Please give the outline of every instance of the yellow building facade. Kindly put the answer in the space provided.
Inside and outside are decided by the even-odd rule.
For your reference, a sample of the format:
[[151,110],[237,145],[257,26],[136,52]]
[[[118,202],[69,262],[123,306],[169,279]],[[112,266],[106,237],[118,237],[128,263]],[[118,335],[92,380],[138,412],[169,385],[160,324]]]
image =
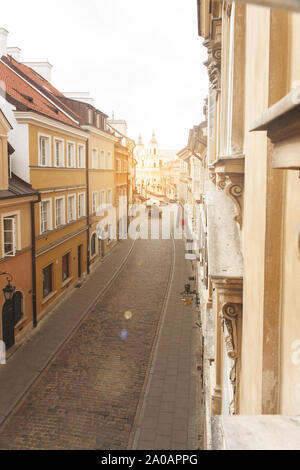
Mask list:
[[34,297],[32,271],[32,233],[31,229],[32,215],[32,209],[38,201],[38,195],[31,186],[18,178],[11,171],[11,161],[14,157],[14,150],[8,143],[7,136],[12,126],[0,109],[0,166],[1,170],[0,181],[0,245],[1,249],[0,260],[0,272],[1,294],[8,282],[15,288],[12,299],[11,308],[5,308],[9,305],[2,296],[0,303],[1,307],[0,330],[0,340],[4,342],[7,350],[13,345],[17,337],[26,330],[28,326],[33,324],[35,320],[33,312],[33,301]]

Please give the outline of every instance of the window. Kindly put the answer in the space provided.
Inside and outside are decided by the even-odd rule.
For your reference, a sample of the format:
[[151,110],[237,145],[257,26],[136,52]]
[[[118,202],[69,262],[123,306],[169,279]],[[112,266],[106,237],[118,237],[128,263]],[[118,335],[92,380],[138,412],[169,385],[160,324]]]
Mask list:
[[92,167],[93,169],[97,169],[99,168],[99,164],[98,151],[97,149],[93,149],[92,152]]
[[60,197],[62,198],[56,198],[55,201],[55,226],[58,227],[65,224],[65,201],[64,197]]
[[55,166],[59,167],[63,167],[65,163],[64,160],[64,140],[54,139],[54,143],[55,161]]
[[15,256],[16,250],[16,220],[15,216],[11,216],[13,217],[5,217],[3,220],[3,230],[4,250],[4,256]]
[[112,225],[110,222],[108,225],[108,232],[107,230],[108,235],[107,239],[109,243],[112,239]]
[[72,221],[76,220],[76,197],[75,195],[71,195],[69,196],[68,197],[68,205],[67,209],[68,215],[68,222],[72,222]]
[[119,174],[122,170],[122,161],[119,159],[117,159],[117,171]]
[[80,144],[78,146],[78,168],[85,168],[85,146]]
[[128,162],[126,161],[124,161],[124,172],[127,173],[128,171]]
[[112,204],[112,189],[108,189],[107,194],[107,203],[110,207]]
[[93,192],[92,195],[92,211],[93,213],[97,211],[98,203],[98,192]]
[[39,135],[39,165],[42,166],[51,166],[51,156],[50,137],[48,136],[43,135]]
[[43,200],[40,207],[41,209],[40,215],[41,227],[41,233],[48,232],[46,231],[52,230],[52,223],[51,204],[51,200]]
[[91,109],[89,109],[88,114],[88,120],[89,124],[93,124],[93,110]]
[[100,114],[97,114],[97,127],[100,128],[101,128],[101,118]]
[[91,237],[91,256],[95,256],[97,252],[97,242],[96,233],[93,233]]
[[80,218],[85,216],[85,195],[84,193],[80,193],[79,195],[78,193],[78,217]]
[[107,154],[107,168],[109,169],[113,169],[113,161],[112,154],[113,153],[109,152]]
[[67,166],[71,168],[74,168],[75,166],[75,144],[70,142],[68,142],[67,145]]
[[100,167],[101,169],[105,169],[106,168],[105,159],[105,154],[104,150],[101,150],[100,157]]
[[101,190],[100,195],[100,202],[101,208],[104,208],[106,204],[106,192],[105,190]]
[[43,269],[43,296],[44,298],[48,296],[52,291],[52,264]]
[[62,282],[69,278],[69,253],[68,253],[62,257]]

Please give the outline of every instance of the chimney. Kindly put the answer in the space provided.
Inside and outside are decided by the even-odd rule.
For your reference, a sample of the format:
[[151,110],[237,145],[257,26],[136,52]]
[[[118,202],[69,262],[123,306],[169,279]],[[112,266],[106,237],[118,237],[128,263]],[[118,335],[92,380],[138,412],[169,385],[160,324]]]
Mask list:
[[7,47],[7,55],[9,55],[13,57],[16,61],[20,62],[21,49],[17,47]]
[[49,82],[51,82],[51,73],[53,66],[47,61],[45,62],[23,62],[23,64],[29,67],[30,67],[36,72]]
[[5,28],[1,27],[0,30],[0,58],[7,55],[7,40],[8,32]]

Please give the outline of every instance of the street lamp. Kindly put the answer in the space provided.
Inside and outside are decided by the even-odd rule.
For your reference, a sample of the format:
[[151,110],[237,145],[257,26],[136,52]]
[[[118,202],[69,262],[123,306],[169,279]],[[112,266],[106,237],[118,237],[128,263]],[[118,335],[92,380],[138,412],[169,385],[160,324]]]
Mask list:
[[6,275],[10,277],[7,277],[8,284],[2,289],[4,294],[5,300],[7,301],[12,300],[14,293],[16,288],[10,284],[13,279],[13,277],[10,273],[2,272],[1,271],[0,275]]

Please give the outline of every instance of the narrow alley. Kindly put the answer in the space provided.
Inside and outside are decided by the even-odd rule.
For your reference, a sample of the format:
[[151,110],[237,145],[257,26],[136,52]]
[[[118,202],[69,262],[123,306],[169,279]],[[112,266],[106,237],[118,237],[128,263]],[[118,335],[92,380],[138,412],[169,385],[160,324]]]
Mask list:
[[[191,274],[190,262],[184,262],[184,243],[180,240],[122,240],[84,284],[56,308],[38,328],[34,335],[19,348],[0,371],[0,382],[5,385],[0,391],[0,413],[2,420],[0,435],[0,447],[7,449],[185,449],[198,449],[202,434],[198,422],[200,377],[198,369],[200,333],[196,325],[197,313],[193,306],[185,307],[181,301],[180,291]],[[93,298],[103,292],[90,310],[84,305],[93,291]],[[74,329],[75,320],[86,310],[84,317]],[[9,394],[8,390],[14,390],[15,395]],[[58,347],[57,353],[49,360]]]

